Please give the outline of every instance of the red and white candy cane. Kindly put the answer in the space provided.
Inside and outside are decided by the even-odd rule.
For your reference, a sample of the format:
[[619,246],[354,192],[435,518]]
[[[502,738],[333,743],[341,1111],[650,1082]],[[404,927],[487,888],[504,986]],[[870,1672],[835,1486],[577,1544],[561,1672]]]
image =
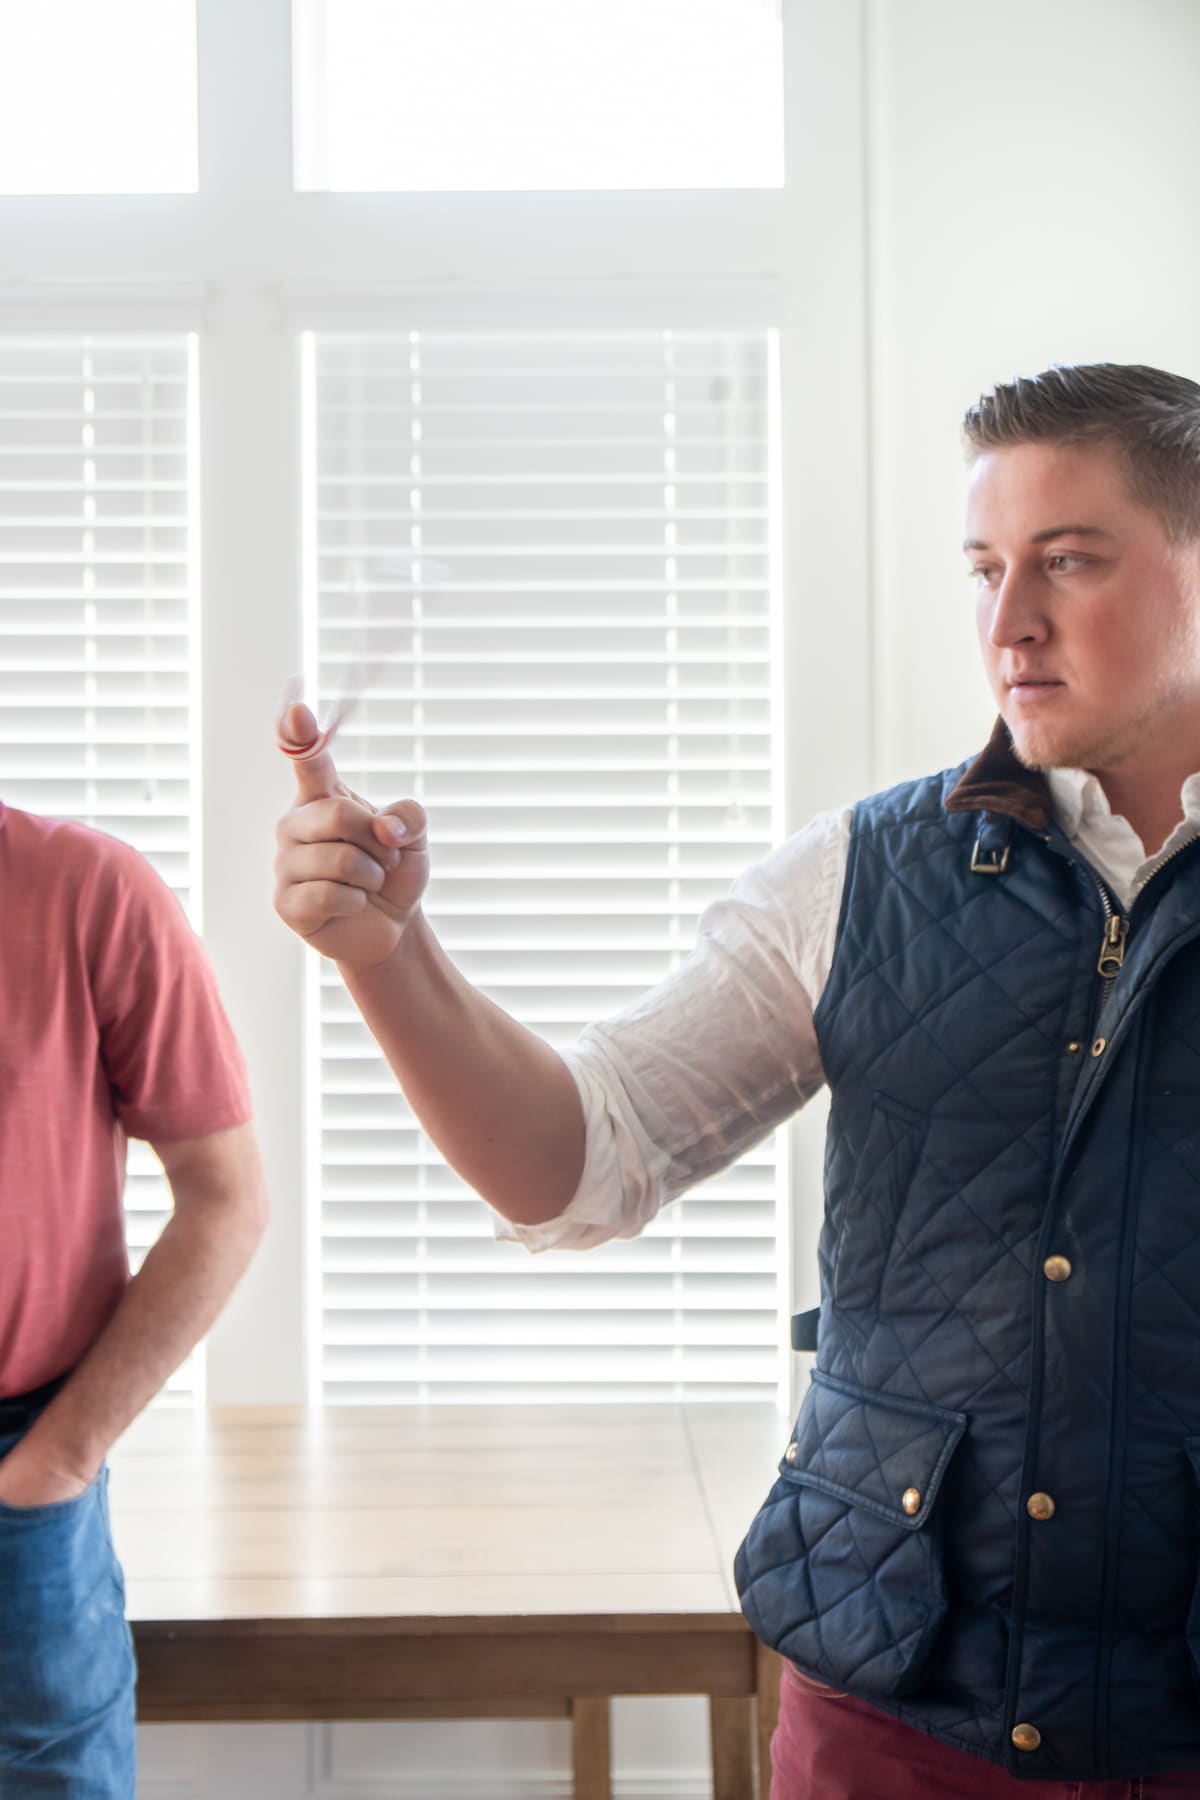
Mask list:
[[293,675],[287,682],[283,699],[276,717],[276,733],[277,749],[296,762],[311,760],[323,752],[353,709],[354,701],[349,695],[337,703],[328,723],[319,729],[316,735],[306,743],[298,744],[287,735],[286,723],[291,707],[302,699],[302,679]]
[[[312,761],[327,749],[334,736],[359,704],[391,670],[405,665],[411,653],[407,643],[408,627],[402,621],[373,618],[365,610],[345,643],[346,620],[337,621],[343,641],[338,653],[330,657],[326,672],[336,683],[336,698],[325,722],[307,742],[297,743],[287,731],[289,709],[302,699],[302,678],[297,674],[289,678],[276,719],[277,748],[294,762]],[[397,582],[399,590],[429,594],[444,587],[452,571],[451,564],[423,555],[401,555],[383,557],[379,567]],[[360,604],[365,608],[368,602],[360,596]]]

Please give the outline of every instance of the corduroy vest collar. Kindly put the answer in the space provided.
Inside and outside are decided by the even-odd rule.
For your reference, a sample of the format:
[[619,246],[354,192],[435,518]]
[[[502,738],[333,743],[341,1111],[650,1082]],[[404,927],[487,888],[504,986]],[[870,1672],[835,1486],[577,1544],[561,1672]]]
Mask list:
[[945,810],[963,812],[980,811],[1009,816],[1039,832],[1044,832],[1053,819],[1052,798],[1044,774],[1026,767],[1017,758],[1008,729],[1003,719],[999,717],[986,747],[966,771],[946,798]]

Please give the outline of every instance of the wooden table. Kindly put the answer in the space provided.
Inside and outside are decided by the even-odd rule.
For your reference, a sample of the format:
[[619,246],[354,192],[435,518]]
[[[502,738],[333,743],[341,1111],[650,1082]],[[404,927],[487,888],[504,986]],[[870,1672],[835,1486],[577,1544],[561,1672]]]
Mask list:
[[112,1511],[139,1658],[139,1715],[142,1721],[549,1717],[572,1719],[577,1800],[609,1800],[608,1700],[614,1695],[697,1694],[709,1696],[715,1800],[745,1800],[768,1791],[764,1744],[775,1719],[778,1661],[758,1648],[739,1611],[730,1573],[734,1550],[771,1480],[787,1427],[771,1405],[251,1408],[146,1414],[112,1454]]

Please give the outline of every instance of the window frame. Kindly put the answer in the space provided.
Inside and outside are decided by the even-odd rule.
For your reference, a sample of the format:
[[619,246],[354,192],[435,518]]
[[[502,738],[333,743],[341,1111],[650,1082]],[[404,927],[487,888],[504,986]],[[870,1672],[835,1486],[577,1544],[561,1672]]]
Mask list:
[[[784,828],[871,787],[872,729],[868,305],[869,224],[865,199],[864,0],[784,0],[785,187],[771,190],[460,194],[298,194],[292,187],[290,0],[197,0],[200,192],[178,196],[0,197],[0,330],[187,328],[199,333],[200,578],[204,601],[199,641],[201,897],[208,948],[248,1061],[274,1209],[273,1224],[248,1278],[208,1340],[207,1397],[211,1404],[302,1403],[310,1390],[305,1332],[315,1272],[305,1239],[304,947],[278,924],[270,905],[273,828],[290,795],[269,728],[281,672],[301,667],[300,333],[305,329],[496,325],[776,325],[781,331],[781,443],[774,477],[784,594],[775,677],[784,733]],[[788,1199],[780,1221],[781,1400],[790,1386],[786,1313],[815,1299],[814,1238],[820,1215],[820,1107],[807,1109],[790,1128]]]

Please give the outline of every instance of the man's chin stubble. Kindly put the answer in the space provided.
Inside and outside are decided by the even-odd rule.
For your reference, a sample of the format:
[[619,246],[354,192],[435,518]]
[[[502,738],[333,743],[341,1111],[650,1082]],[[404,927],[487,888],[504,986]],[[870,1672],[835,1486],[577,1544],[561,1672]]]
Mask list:
[[1024,746],[1018,739],[1010,724],[1009,729],[1017,759],[1027,769],[1044,773],[1057,768],[1073,768],[1089,770],[1116,769],[1132,755],[1143,741],[1148,721],[1140,720],[1117,732],[1059,732],[1034,730],[1024,734]]

